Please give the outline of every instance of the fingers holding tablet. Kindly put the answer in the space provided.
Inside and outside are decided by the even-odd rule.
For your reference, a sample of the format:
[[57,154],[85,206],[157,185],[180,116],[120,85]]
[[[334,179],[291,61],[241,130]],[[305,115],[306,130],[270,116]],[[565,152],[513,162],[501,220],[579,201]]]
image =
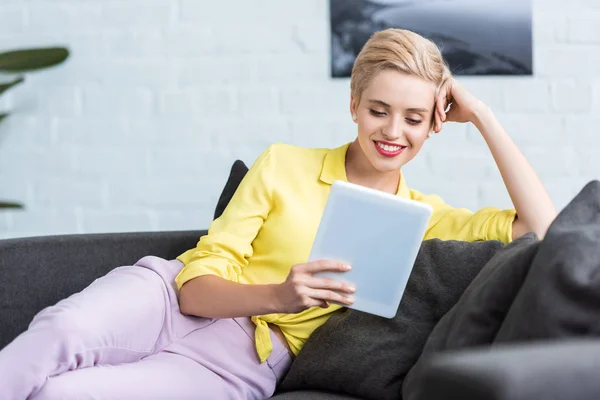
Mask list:
[[318,260],[307,263],[294,265],[291,269],[286,281],[277,286],[276,297],[278,300],[278,309],[283,313],[297,313],[312,307],[328,307],[330,302],[344,306],[353,304],[353,300],[351,296],[345,295],[356,291],[354,287],[338,280],[332,279],[313,277],[312,274],[319,272],[345,272],[351,269],[349,265],[339,262],[324,260]]
[[322,302],[321,307],[325,308],[329,306],[329,303],[334,303],[343,306],[349,306],[354,303],[353,298],[335,291],[330,290],[326,290],[312,289],[309,294],[312,298],[321,300]]
[[354,286],[343,282],[338,280],[323,278],[311,277],[308,282],[308,286],[315,289],[324,289],[328,290],[333,291],[343,292],[351,294],[355,292],[356,290]]
[[341,262],[329,260],[317,260],[303,264],[299,264],[292,267],[292,270],[295,269],[311,273],[330,271],[333,272],[343,272],[351,270],[351,266],[347,264]]

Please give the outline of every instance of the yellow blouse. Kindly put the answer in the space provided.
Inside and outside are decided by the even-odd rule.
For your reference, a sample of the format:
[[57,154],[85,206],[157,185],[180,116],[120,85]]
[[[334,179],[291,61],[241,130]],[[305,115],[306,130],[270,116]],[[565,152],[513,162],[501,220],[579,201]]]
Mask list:
[[[289,273],[291,266],[306,262],[325,206],[331,185],[335,179],[347,181],[345,169],[345,156],[350,143],[334,149],[310,149],[282,144],[273,144],[261,154],[245,176],[223,214],[210,225],[207,235],[201,237],[196,247],[187,251],[177,258],[185,265],[176,278],[178,290],[187,281],[210,273],[240,284],[265,284],[282,283]],[[434,210],[424,239],[461,240],[465,241],[498,240],[508,244],[512,238],[512,223],[516,215],[516,211],[487,207],[474,213],[467,209],[450,207],[437,195],[425,195],[409,188],[402,174],[396,195],[431,204]],[[332,305],[327,308],[314,307],[296,314],[270,314],[251,317],[256,326],[255,337],[256,347],[261,363],[267,359],[272,350],[268,322],[278,325],[296,356],[312,332],[326,321],[341,306]]]

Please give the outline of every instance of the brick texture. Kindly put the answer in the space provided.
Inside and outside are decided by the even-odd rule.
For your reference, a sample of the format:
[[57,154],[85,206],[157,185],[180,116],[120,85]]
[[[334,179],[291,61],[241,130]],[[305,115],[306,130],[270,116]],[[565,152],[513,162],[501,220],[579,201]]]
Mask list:
[[[0,7],[0,49],[66,44],[73,53],[66,65],[29,75],[26,83],[0,97],[0,105],[14,112],[0,127],[0,198],[26,203],[25,211],[0,211],[0,238],[61,233],[190,229],[206,228],[233,161],[240,158],[250,165],[269,143],[282,142],[311,147],[332,147],[353,139],[356,131],[348,113],[349,80],[332,80],[329,76],[329,12],[326,0],[281,1],[277,0],[221,0],[212,2],[192,0],[2,0]],[[463,77],[463,84],[492,107],[507,130],[536,169],[560,209],[589,181],[598,178],[600,167],[600,135],[600,2],[596,0],[572,0],[566,8],[564,0],[533,0],[534,77]],[[427,193],[438,193],[451,205],[474,209],[485,206],[511,207],[510,200],[485,144],[473,125],[453,125],[432,139],[404,171],[410,186]]]

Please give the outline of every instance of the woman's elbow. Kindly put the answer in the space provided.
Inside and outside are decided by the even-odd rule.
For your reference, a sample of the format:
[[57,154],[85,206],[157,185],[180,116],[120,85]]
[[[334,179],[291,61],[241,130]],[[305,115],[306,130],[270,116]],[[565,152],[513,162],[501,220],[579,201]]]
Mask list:
[[208,275],[194,278],[184,283],[179,291],[179,309],[181,313],[185,315],[198,317],[213,318],[212,311],[209,300],[214,294],[211,288],[211,283],[214,277]]
[[205,302],[199,298],[199,294],[203,291],[197,286],[202,283],[197,277],[183,284],[179,292],[179,309],[181,313],[188,316],[205,317],[204,312],[199,306]]
[[531,231],[535,232],[539,239],[539,240],[543,240],[547,232],[551,225],[557,217],[557,211],[549,211],[543,221],[540,221],[539,223],[532,227]]
[[189,298],[190,296],[190,287],[189,282],[186,282],[179,291],[179,300],[178,298],[180,312],[185,315],[192,315],[191,308],[191,302]]
[[552,221],[548,221],[547,223],[530,224],[526,224],[524,220],[516,219],[513,224],[513,232],[512,236],[513,240],[523,236],[528,233],[532,232],[535,233],[539,240],[543,240]]

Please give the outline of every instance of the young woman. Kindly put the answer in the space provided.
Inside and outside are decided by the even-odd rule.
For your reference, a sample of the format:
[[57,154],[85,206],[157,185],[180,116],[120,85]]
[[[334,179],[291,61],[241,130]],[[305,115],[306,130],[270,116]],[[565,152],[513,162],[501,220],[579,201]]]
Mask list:
[[[170,261],[148,255],[135,265],[117,268],[82,291],[38,313],[27,330],[0,352],[0,392],[5,399],[56,399],[60,398],[129,399],[263,399],[271,396],[310,334],[343,306],[351,304],[354,289],[338,281],[313,277],[312,273],[325,270],[346,271],[349,267],[337,262],[323,261],[305,263],[333,180],[340,179],[431,204],[434,212],[425,237],[471,241],[496,239],[506,242],[533,230],[542,238],[557,211],[534,171],[486,105],[471,94],[452,78],[436,45],[410,31],[390,29],[373,34],[356,59],[351,78],[350,115],[357,125],[357,139],[334,149],[308,149],[275,143],[263,152],[250,169],[222,216],[211,224],[208,235],[202,237],[195,248]],[[416,156],[431,133],[440,133],[444,122],[473,122],[487,143],[515,207],[509,211],[488,207],[475,212],[449,207],[436,195],[424,195],[408,187],[400,168]]]

